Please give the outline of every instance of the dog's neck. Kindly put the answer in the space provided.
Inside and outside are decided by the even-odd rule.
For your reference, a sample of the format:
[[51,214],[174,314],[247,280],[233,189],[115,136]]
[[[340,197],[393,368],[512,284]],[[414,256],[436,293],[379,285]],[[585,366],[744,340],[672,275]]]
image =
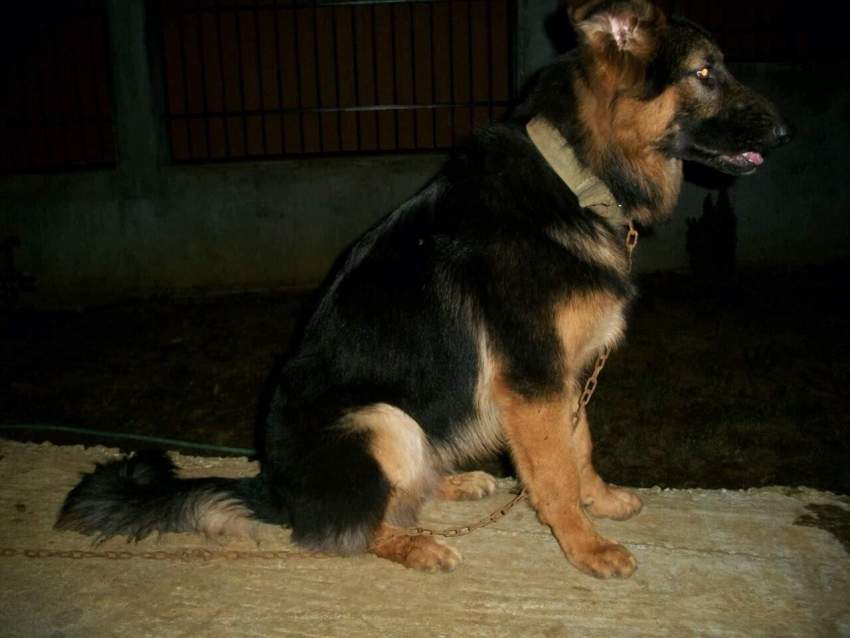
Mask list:
[[581,163],[573,149],[558,130],[544,116],[536,116],[527,123],[526,130],[532,142],[550,166],[574,194],[583,208],[589,208],[615,225],[627,225],[628,221],[623,212],[622,208],[605,183],[587,167]]

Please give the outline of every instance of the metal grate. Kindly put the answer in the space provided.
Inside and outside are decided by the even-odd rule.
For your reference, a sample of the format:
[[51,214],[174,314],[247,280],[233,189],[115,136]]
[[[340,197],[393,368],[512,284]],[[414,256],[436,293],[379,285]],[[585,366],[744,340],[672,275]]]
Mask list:
[[67,0],[62,2],[33,3],[5,16],[0,31],[0,65],[2,81],[0,92],[0,173],[35,172],[115,165],[115,146],[112,127],[111,96],[106,23],[103,2],[96,0]]
[[149,5],[152,18],[156,19],[164,88],[165,118],[174,161],[199,161],[357,153],[419,151],[448,148],[478,125],[501,117],[513,93],[513,42],[515,7],[513,0],[310,1],[262,0],[156,0]]

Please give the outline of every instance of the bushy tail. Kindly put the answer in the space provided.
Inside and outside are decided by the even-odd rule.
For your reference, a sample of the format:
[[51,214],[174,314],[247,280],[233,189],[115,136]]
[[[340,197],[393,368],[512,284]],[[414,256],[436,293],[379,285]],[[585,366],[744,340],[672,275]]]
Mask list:
[[246,533],[253,522],[260,521],[278,524],[287,524],[286,511],[269,492],[261,475],[251,478],[231,479],[221,478],[179,479],[176,473],[177,468],[168,456],[161,452],[142,452],[120,460],[97,465],[93,472],[85,475],[66,497],[55,528],[96,536],[96,543],[114,536],[124,535],[137,542],[153,532],[197,532],[213,535],[240,535]]

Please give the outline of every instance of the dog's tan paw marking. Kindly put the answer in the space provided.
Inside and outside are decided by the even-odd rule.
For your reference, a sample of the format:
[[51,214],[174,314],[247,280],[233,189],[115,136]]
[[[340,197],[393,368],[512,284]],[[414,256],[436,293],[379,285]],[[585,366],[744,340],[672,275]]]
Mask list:
[[462,561],[462,556],[456,549],[431,537],[414,537],[402,535],[397,535],[386,539],[377,543],[370,551],[377,556],[399,563],[409,568],[431,572],[440,571],[447,572],[453,571]]
[[579,570],[585,573],[602,579],[613,578],[625,578],[631,576],[637,568],[637,562],[630,552],[621,545],[601,539],[589,548],[571,553],[569,559]]
[[642,508],[642,501],[637,495],[626,489],[609,485],[603,493],[596,495],[586,508],[591,515],[598,518],[607,518],[617,520],[625,520],[639,513]]
[[437,497],[446,500],[477,500],[493,494],[497,486],[495,478],[487,473],[479,471],[443,476],[436,492]]

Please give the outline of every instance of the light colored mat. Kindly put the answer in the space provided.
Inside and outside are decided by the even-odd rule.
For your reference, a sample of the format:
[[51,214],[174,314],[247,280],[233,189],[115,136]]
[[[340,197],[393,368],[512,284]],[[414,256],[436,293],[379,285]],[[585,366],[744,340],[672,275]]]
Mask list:
[[[629,581],[599,581],[581,574],[567,563],[551,535],[524,502],[496,525],[453,541],[466,559],[452,574],[422,574],[370,556],[347,558],[307,558],[288,542],[288,532],[273,528],[259,550],[293,551],[282,558],[196,561],[88,558],[28,558],[24,555],[0,556],[0,635],[5,636],[417,636],[606,636],[850,636],[850,556],[835,535],[817,527],[818,513],[830,512],[848,524],[849,499],[806,489],[771,488],[739,492],[690,490],[640,490],[646,508],[637,518],[623,523],[599,521],[601,533],[625,543],[639,559],[639,569]],[[118,456],[116,450],[0,442],[0,547],[91,551],[89,540],[73,532],[53,532],[52,524],[66,492],[93,463]],[[444,526],[464,524],[486,514],[511,498],[507,479],[494,496],[479,502],[429,504],[424,522]],[[169,535],[130,546],[119,540],[109,541],[96,551],[171,552],[187,548],[256,552],[253,541],[234,542],[222,547],[190,535]],[[257,466],[243,459],[211,459],[176,455],[175,459],[186,475],[251,475]]]

